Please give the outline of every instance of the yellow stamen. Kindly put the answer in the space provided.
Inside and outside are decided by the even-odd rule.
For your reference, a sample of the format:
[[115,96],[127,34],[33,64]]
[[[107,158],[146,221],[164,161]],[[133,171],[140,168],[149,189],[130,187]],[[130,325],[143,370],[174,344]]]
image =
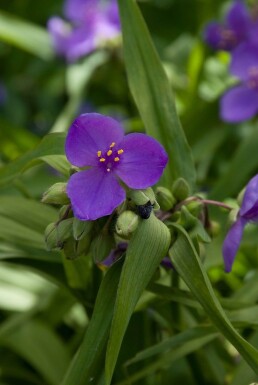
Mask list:
[[110,146],[110,148],[113,148],[115,146],[115,142],[112,142]]
[[115,157],[114,160],[116,162],[117,162],[121,159],[119,157]]
[[110,150],[107,152],[107,156],[110,156],[112,154],[112,150]]
[[100,158],[99,161],[101,162],[105,162],[106,159],[104,158]]
[[118,154],[122,154],[124,151],[125,150],[121,149],[117,151]]
[[101,151],[97,151],[97,156],[100,157],[101,157],[102,152]]

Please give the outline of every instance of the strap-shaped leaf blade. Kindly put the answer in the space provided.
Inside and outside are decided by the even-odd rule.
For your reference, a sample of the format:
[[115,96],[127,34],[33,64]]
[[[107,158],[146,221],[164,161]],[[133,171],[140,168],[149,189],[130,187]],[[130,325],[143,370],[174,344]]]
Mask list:
[[8,43],[16,46],[45,60],[50,60],[54,55],[53,47],[52,46],[50,36],[46,30],[39,26],[2,11],[0,13],[0,39]]
[[170,250],[170,255],[176,269],[196,298],[201,304],[213,323],[220,331],[235,347],[254,371],[258,374],[258,351],[243,338],[234,328],[226,315],[217,298],[207,275],[200,262],[197,254],[187,233],[182,227],[175,225],[175,227],[179,232],[178,238]]
[[61,385],[83,385],[89,383],[96,383],[97,381],[96,376],[101,375],[100,367],[104,357],[105,349],[115,304],[116,293],[122,266],[121,262],[118,262],[109,269],[102,282],[99,291],[95,305],[93,315],[81,345],[78,351],[70,365],[63,381]]
[[[47,156],[57,156],[64,155],[64,151],[65,133],[54,133],[46,136],[42,140],[37,147],[31,150],[7,165],[0,169],[0,186],[9,182],[10,182],[28,167],[35,165],[35,159],[39,160],[38,159],[46,161]],[[53,164],[53,157],[51,159],[51,164]]]
[[160,262],[167,252],[170,241],[170,234],[168,228],[152,214],[148,220],[141,220],[136,232],[130,242],[127,252],[118,288],[114,314],[112,322],[106,357],[106,385],[110,384],[117,359],[124,335],[128,324],[137,302],[139,298],[151,279]]
[[130,89],[140,113],[148,134],[154,137],[163,144],[169,155],[169,163],[164,174],[163,182],[168,186],[171,184],[172,180],[183,176],[189,183],[193,187],[195,179],[195,171],[190,150],[176,112],[175,102],[170,85],[152,41],[145,23],[136,3],[131,0],[118,0],[122,25],[125,62]]

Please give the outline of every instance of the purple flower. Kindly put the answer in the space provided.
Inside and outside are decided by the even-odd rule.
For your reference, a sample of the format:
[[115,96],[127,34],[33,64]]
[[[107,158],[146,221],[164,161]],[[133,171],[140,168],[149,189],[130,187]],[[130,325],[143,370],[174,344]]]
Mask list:
[[68,61],[74,61],[81,57],[90,53],[95,50],[105,42],[116,37],[120,34],[120,27],[118,7],[116,0],[66,0],[64,7],[64,13],[69,23],[58,17],[52,17],[48,22],[48,29],[51,35],[54,47],[57,53],[62,56],[65,56]]
[[248,42],[250,43],[243,43],[233,51],[230,72],[240,79],[241,83],[235,87],[226,92],[221,99],[220,104],[220,112],[221,118],[225,121],[234,123],[243,121],[252,118],[258,111],[258,45]]
[[204,34],[204,39],[213,49],[218,50],[223,50],[230,51],[235,48],[238,44],[247,39],[251,31],[253,24],[247,8],[244,3],[240,0],[235,0],[229,10],[225,18],[224,23],[219,23],[215,21],[209,23],[206,27]]
[[258,174],[252,178],[247,185],[240,210],[239,210],[237,219],[230,229],[224,241],[223,246],[223,255],[225,266],[225,271],[230,272],[237,252],[242,238],[243,232],[245,225],[249,222],[258,222]]
[[120,180],[129,187],[133,189],[145,189],[156,183],[161,176],[168,160],[165,150],[156,140],[144,134],[134,133],[125,135],[121,124],[112,118],[95,113],[88,113],[80,116],[75,120],[70,128],[66,141],[65,150],[68,160],[74,165],[81,168],[88,167],[88,169],[73,174],[68,182],[67,193],[70,199],[75,216],[82,220],[93,220],[111,214],[115,208],[123,202],[126,196],[125,191],[118,181]]

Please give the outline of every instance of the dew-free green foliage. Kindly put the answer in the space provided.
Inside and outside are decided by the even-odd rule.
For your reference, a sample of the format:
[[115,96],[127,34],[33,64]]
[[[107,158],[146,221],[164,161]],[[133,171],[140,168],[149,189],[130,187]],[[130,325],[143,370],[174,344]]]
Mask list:
[[[219,120],[218,103],[221,93],[236,82],[228,73],[230,54],[223,52],[214,53],[202,42],[202,29],[207,22],[222,15],[228,3],[224,0],[201,2],[197,0],[118,0],[123,37],[72,64],[56,57],[46,27],[49,17],[62,14],[63,0],[38,2],[25,0],[10,2],[0,1],[0,331],[0,384],[7,385],[133,385],[169,385],[173,384],[202,385],[249,385],[258,381],[258,292],[257,225],[251,224],[247,227],[231,273],[225,274],[221,252],[222,243],[229,225],[227,210],[201,203],[200,198],[226,200],[232,207],[238,207],[237,195],[258,169],[257,144],[257,119],[231,126]],[[127,191],[128,199],[113,215],[90,222],[83,222],[73,217],[68,201],[64,198],[63,205],[41,203],[43,194],[56,183],[64,187],[71,173],[75,172],[65,157],[64,147],[67,130],[76,115],[91,111],[105,114],[121,120],[126,132],[145,132],[160,141],[168,152],[169,164],[158,186],[149,191],[154,209],[148,219],[140,218],[134,191]],[[136,225],[126,232],[126,240],[116,230],[116,224],[123,220],[122,210],[131,210],[137,218]],[[110,251],[119,245],[118,261],[109,268],[102,265]],[[187,187],[181,199],[172,188],[174,181]],[[57,231],[46,246],[46,227]],[[168,257],[173,265],[172,269],[164,268],[159,262]],[[198,201],[190,200],[193,193],[198,194]],[[171,211],[157,211],[158,206]],[[164,206],[163,193],[168,198]]]

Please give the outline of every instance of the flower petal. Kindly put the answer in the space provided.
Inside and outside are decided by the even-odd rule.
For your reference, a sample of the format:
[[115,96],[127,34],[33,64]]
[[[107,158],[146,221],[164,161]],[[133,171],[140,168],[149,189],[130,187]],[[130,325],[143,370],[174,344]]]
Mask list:
[[217,50],[222,49],[221,44],[221,39],[222,41],[221,34],[223,28],[220,23],[219,23],[215,21],[211,21],[206,27],[204,31],[204,39],[208,45],[210,45],[213,49]]
[[66,58],[69,62],[73,62],[81,57],[86,55],[90,53],[96,49],[97,45],[94,30],[87,22],[85,25],[80,26],[73,29],[70,36],[65,53]]
[[47,28],[51,36],[54,48],[58,55],[65,55],[68,48],[71,31],[71,28],[68,23],[67,23],[62,19],[58,17],[53,17],[48,20]]
[[96,113],[87,113],[79,116],[73,123],[69,130],[65,146],[66,155],[71,164],[79,167],[90,166],[98,165],[97,151],[106,151],[112,142],[119,143],[123,140],[124,134],[121,124],[112,118]]
[[258,110],[258,93],[256,90],[249,88],[245,85],[241,85],[231,89],[223,95],[220,101],[220,115],[222,120],[229,122],[235,123],[250,119],[255,115]]
[[119,165],[117,166],[116,173],[129,187],[137,189],[144,189],[153,185],[159,180],[168,161],[168,157],[163,147],[154,139],[144,134],[130,134],[125,136],[124,140],[120,145],[124,152],[121,156]]
[[75,216],[81,220],[93,220],[111,214],[115,208],[119,206],[125,199],[125,192],[118,182],[114,175],[115,174],[105,174],[97,169],[93,168],[89,170],[82,171],[72,175],[68,182],[67,189],[67,193],[71,201],[72,208]]
[[246,220],[240,217],[232,226],[229,231],[224,241],[222,250],[226,272],[230,272],[237,252],[242,238],[244,228],[247,222]]
[[236,0],[228,12],[226,20],[228,25],[235,33],[239,38],[243,38],[246,34],[248,30],[249,26],[251,22],[247,7],[246,6],[243,1],[239,0]]
[[90,12],[91,14],[94,9],[95,13],[97,13],[98,12],[99,0],[66,0],[64,6],[64,14],[66,18],[72,21],[80,21],[85,22],[85,19]]
[[249,42],[246,42],[241,44],[234,50],[232,54],[232,58],[230,68],[230,72],[244,81],[248,80],[248,79],[250,75],[250,68],[258,66],[258,46],[254,44]]
[[249,182],[246,187],[242,203],[240,210],[240,215],[243,216],[247,217],[248,215],[248,219],[251,220],[252,218],[257,216],[258,193],[258,175],[255,175]]

